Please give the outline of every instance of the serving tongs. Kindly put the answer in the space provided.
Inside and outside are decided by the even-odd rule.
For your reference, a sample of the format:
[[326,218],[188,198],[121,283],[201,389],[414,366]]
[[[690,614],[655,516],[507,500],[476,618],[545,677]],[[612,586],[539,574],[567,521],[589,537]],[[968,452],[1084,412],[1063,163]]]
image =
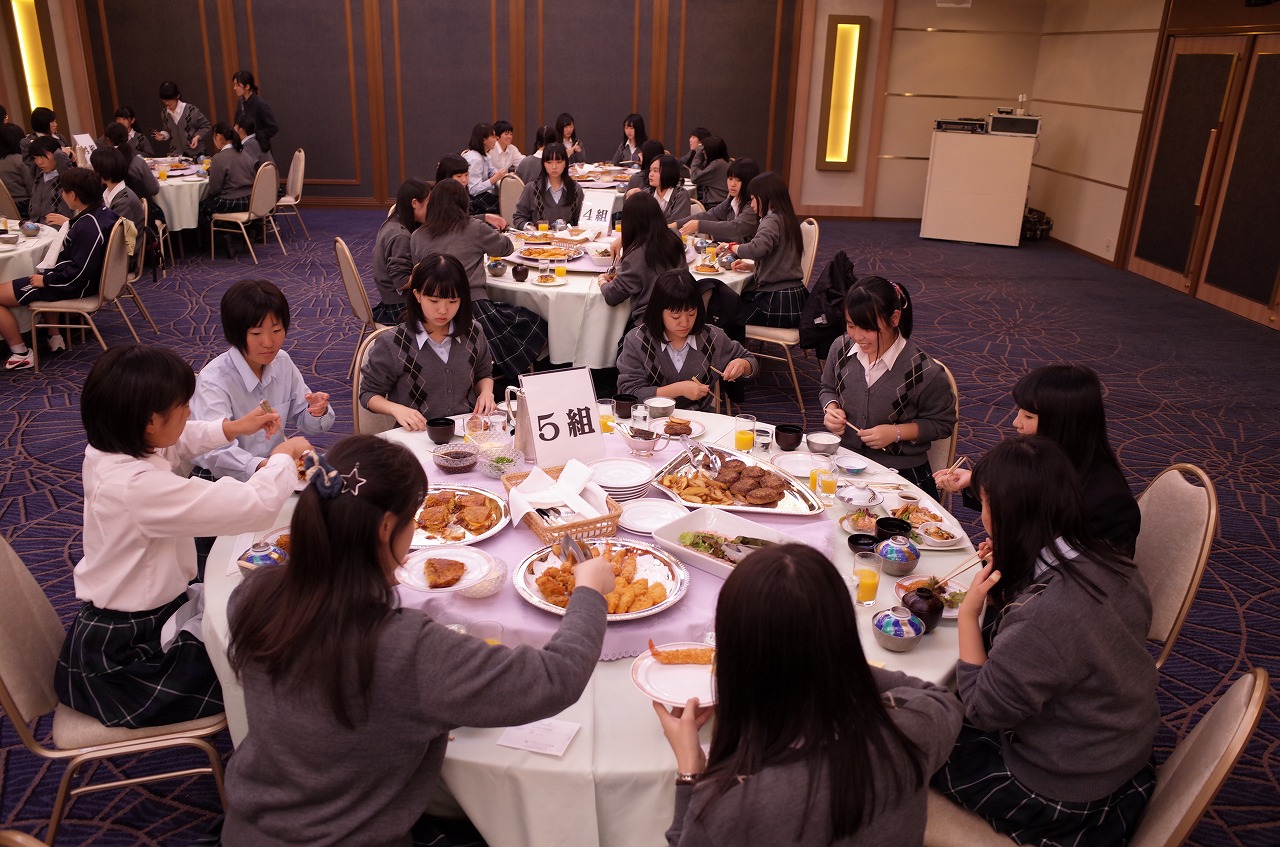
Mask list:
[[739,536],[730,541],[722,542],[720,546],[728,558],[736,564],[740,562],[751,553],[769,546],[774,546],[779,542],[745,536]]
[[558,541],[563,559],[567,559],[569,555],[573,555],[575,560],[575,564],[584,562],[594,557],[593,554],[580,542],[569,534],[565,532]]
[[722,463],[720,457],[705,445],[700,443],[691,441],[687,435],[680,435],[680,443],[689,459],[690,465],[695,471],[702,469],[695,454],[695,450],[702,455],[706,468],[712,476],[716,475],[720,472]]

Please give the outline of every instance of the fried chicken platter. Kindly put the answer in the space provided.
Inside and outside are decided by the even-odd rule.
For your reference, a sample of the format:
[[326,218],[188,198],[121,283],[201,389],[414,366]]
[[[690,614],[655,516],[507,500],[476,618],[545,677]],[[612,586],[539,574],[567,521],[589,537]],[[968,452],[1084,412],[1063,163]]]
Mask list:
[[656,473],[654,484],[674,500],[687,504],[714,506],[733,511],[813,515],[823,513],[823,504],[808,488],[771,465],[748,454],[712,445],[704,445],[705,449],[713,452],[721,461],[718,469],[708,466],[705,457],[695,453],[699,463],[695,468],[687,453],[681,452]]
[[492,536],[510,521],[507,503],[501,498],[481,488],[463,485],[431,485],[423,503],[415,515],[416,528],[410,548],[449,544],[471,544]]
[[[672,606],[682,598],[689,584],[689,573],[682,563],[664,551],[646,544],[612,539],[584,539],[583,544],[596,556],[604,556],[614,568],[615,590],[606,595],[609,621],[616,622],[637,619],[658,613]],[[515,569],[512,579],[517,591],[524,599],[540,609],[563,615],[575,586],[573,568],[576,563],[572,554],[563,554],[558,543],[536,550]]]

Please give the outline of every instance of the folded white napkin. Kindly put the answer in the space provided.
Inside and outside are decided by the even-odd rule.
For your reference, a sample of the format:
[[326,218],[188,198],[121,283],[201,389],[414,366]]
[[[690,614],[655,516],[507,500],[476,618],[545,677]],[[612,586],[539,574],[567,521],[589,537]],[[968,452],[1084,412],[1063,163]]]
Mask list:
[[535,468],[522,483],[511,491],[508,498],[512,522],[519,522],[525,514],[535,509],[568,505],[580,518],[595,518],[607,512],[606,494],[598,485],[591,481],[592,469],[575,459],[571,459],[564,467],[558,480],[553,479],[539,468]]
[[42,273],[56,266],[58,257],[67,233],[70,223],[69,219],[59,227],[45,254],[44,258],[37,264],[37,271]]

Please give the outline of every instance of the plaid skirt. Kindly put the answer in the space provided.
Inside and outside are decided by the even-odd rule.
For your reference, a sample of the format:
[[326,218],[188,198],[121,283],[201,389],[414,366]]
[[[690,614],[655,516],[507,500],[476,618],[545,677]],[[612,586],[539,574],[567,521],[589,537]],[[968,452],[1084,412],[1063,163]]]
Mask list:
[[1038,794],[1021,784],[1010,772],[1002,759],[1000,734],[982,732],[965,722],[948,761],[932,780],[932,786],[960,805],[982,816],[996,829],[1020,844],[1034,844],[1043,847],[1108,847],[1125,844],[1136,829],[1146,804],[1155,788],[1157,774],[1151,762],[1109,796],[1089,802],[1067,803]]
[[474,317],[481,325],[497,366],[510,383],[517,383],[519,375],[528,372],[532,364],[540,357],[548,343],[548,329],[546,321],[534,313],[519,306],[487,300],[477,300],[472,303]]
[[741,296],[741,304],[746,324],[779,328],[799,328],[801,316],[808,292],[803,286],[797,286],[776,291],[746,291]]
[[202,642],[192,634],[182,631],[166,651],[161,649],[161,628],[189,599],[186,592],[161,608],[140,612],[125,612],[101,609],[88,602],[80,610],[65,641],[55,674],[55,688],[60,701],[75,710],[93,716],[106,725],[134,728],[187,721],[223,712],[221,686]]

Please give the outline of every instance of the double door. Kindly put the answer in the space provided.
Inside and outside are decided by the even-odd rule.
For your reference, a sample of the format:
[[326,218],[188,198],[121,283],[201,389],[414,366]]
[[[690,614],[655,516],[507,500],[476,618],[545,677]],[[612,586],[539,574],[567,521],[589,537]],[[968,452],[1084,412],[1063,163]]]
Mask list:
[[1173,39],[1157,106],[1156,128],[1142,186],[1127,266],[1132,271],[1272,327],[1280,328],[1280,178],[1280,35],[1181,37]]

